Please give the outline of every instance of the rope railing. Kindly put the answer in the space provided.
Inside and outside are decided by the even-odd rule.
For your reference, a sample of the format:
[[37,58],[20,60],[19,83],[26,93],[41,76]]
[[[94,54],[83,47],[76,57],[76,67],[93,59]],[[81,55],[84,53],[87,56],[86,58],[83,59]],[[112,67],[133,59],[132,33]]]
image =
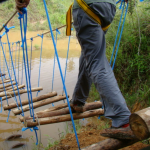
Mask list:
[[3,26],[0,30],[1,33],[2,31],[3,30],[6,25],[7,27],[7,24],[12,20],[10,19],[14,19],[13,18],[17,13],[17,11],[15,11],[15,12],[8,20]]

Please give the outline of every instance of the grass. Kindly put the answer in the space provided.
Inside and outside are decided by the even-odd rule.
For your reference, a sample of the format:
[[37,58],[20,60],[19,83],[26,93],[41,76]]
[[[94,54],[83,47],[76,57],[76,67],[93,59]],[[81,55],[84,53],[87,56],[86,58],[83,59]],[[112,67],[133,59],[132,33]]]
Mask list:
[[[28,10],[28,30],[34,31],[41,30],[49,30],[45,11],[43,2],[40,0],[32,0],[27,8]],[[73,1],[68,0],[62,1],[56,0],[52,0],[50,1],[46,0],[48,10],[50,17],[51,23],[53,28],[56,28],[62,25],[66,24],[66,13],[69,7]],[[3,24],[7,21],[15,11],[15,2],[14,0],[10,0],[1,4],[0,12],[1,16],[0,23],[0,28],[1,28]],[[19,29],[19,24],[18,15],[16,15],[11,21],[9,25],[10,26],[14,25],[17,28],[15,29]]]

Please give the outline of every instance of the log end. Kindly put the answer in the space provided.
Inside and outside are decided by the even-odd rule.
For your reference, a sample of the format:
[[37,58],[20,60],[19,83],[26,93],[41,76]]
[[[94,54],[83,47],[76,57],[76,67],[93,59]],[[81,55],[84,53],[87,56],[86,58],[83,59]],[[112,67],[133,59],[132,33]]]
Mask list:
[[136,137],[140,140],[142,140],[147,139],[150,135],[148,128],[145,122],[140,116],[135,113],[131,114],[131,115],[129,119],[131,129]]

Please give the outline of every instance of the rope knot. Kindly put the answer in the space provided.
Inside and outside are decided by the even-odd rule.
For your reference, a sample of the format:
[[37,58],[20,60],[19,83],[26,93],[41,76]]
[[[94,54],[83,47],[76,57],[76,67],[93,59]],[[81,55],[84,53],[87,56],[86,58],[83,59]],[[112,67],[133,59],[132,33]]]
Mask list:
[[38,34],[36,34],[42,38],[44,37],[43,33],[42,35]]

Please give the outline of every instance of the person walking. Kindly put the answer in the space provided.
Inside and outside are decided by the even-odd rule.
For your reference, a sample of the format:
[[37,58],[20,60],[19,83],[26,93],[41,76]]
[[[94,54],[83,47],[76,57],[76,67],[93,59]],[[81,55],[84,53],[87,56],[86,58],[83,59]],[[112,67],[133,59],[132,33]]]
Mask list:
[[81,55],[79,61],[79,71],[78,78],[73,94],[72,99],[70,102],[70,106],[77,112],[83,112],[83,107],[89,94],[90,88],[93,81],[100,95],[104,108],[104,113],[105,117],[112,119],[112,128],[125,128],[129,126],[129,120],[130,112],[126,104],[126,102],[119,88],[112,69],[106,57],[106,46],[105,35],[107,31],[102,29],[111,24],[115,15],[116,11],[116,0],[83,0],[90,8],[99,18],[101,22],[101,25],[98,23],[81,8],[77,1],[79,0],[74,0],[73,11],[72,13],[73,17],[73,24],[76,31],[76,35],[81,47]]

